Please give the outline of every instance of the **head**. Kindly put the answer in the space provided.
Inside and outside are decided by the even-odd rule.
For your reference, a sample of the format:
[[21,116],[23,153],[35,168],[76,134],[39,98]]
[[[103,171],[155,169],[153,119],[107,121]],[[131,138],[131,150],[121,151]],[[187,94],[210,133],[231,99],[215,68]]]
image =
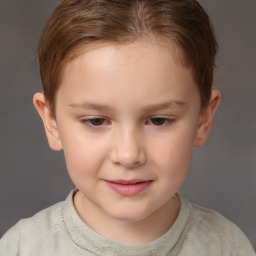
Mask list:
[[213,80],[213,76],[214,64],[217,46],[212,27],[208,17],[204,10],[196,0],[162,0],[158,1],[152,0],[117,0],[113,1],[103,0],[85,0],[81,1],[75,0],[62,0],[52,14],[42,34],[38,49],[38,57],[43,88],[44,94],[49,105],[54,114],[56,93],[61,83],[62,72],[66,64],[81,53],[81,50],[85,50],[96,44],[104,43],[119,44],[125,44],[144,39],[156,39],[164,41],[168,44],[174,46],[177,60],[191,69],[200,94],[201,106],[206,108],[210,99]]
[[[57,6],[46,26],[40,41],[38,53],[44,93],[35,94],[34,103],[44,123],[49,143],[52,149],[64,151],[67,167],[72,180],[79,190],[81,196],[76,206],[82,216],[86,207],[86,220],[98,233],[102,226],[97,224],[101,218],[107,223],[114,220],[129,221],[141,221],[158,212],[157,216],[167,213],[173,209],[172,199],[186,178],[194,146],[202,146],[206,141],[220,97],[218,91],[212,91],[212,84],[216,43],[208,17],[197,1],[189,0],[110,0],[98,0],[88,1],[64,0]],[[95,216],[99,217],[95,223]]]

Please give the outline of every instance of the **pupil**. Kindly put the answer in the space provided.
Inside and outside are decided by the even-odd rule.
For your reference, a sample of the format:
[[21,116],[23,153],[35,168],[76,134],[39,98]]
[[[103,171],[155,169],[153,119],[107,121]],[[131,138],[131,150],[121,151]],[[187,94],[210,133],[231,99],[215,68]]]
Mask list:
[[102,125],[104,121],[102,120],[104,119],[98,118],[91,120],[91,122],[94,126],[98,126]]
[[153,120],[152,118],[152,123],[155,125],[163,125],[165,122],[165,118],[154,118]]

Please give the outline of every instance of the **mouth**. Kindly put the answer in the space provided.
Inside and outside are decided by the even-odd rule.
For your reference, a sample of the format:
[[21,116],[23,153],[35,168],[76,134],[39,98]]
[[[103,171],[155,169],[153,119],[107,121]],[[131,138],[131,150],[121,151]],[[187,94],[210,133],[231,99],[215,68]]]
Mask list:
[[105,180],[105,181],[110,188],[117,193],[123,196],[129,197],[130,196],[135,196],[139,194],[145,190],[150,186],[153,181],[153,180],[110,180]]

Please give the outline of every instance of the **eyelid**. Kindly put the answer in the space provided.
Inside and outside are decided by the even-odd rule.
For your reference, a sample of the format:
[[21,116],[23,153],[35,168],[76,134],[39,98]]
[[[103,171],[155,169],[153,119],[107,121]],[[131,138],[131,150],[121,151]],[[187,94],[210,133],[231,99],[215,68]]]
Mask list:
[[[80,120],[81,123],[84,124],[90,128],[97,129],[98,129],[102,128],[111,124],[111,121],[107,120],[109,119],[103,116],[84,116],[86,117],[82,117]],[[147,118],[145,123],[146,125],[150,125],[156,127],[166,127],[172,125],[172,124],[175,120],[175,118],[174,117],[159,115],[155,115],[157,116],[151,116]],[[159,125],[152,123],[152,119],[163,119],[164,121],[164,123]],[[91,122],[96,119],[100,119],[104,122],[101,124],[97,125],[93,125]]]
[[[97,129],[102,128],[102,127],[110,124],[110,120],[109,122],[108,119],[104,117],[100,116],[88,116],[90,117],[85,117],[81,118],[81,123],[86,125],[91,128],[95,128]],[[103,120],[103,124],[99,125],[94,125],[91,123],[90,122],[94,121],[92,120],[97,120],[95,119]]]
[[[162,116],[158,115],[160,116],[152,116],[147,119],[146,124],[147,124],[157,127],[166,127],[172,124],[175,120],[175,119],[171,117]],[[152,119],[164,119],[165,121],[165,123],[163,124],[158,125],[154,124],[150,123],[152,124],[148,123],[152,121]]]

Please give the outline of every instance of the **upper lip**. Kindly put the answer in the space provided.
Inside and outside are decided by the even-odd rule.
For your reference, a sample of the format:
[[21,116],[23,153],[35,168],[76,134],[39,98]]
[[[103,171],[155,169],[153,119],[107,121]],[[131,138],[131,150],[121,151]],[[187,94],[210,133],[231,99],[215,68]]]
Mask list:
[[105,181],[118,184],[127,185],[132,185],[145,182],[149,182],[153,180],[134,179],[132,180],[107,180]]

